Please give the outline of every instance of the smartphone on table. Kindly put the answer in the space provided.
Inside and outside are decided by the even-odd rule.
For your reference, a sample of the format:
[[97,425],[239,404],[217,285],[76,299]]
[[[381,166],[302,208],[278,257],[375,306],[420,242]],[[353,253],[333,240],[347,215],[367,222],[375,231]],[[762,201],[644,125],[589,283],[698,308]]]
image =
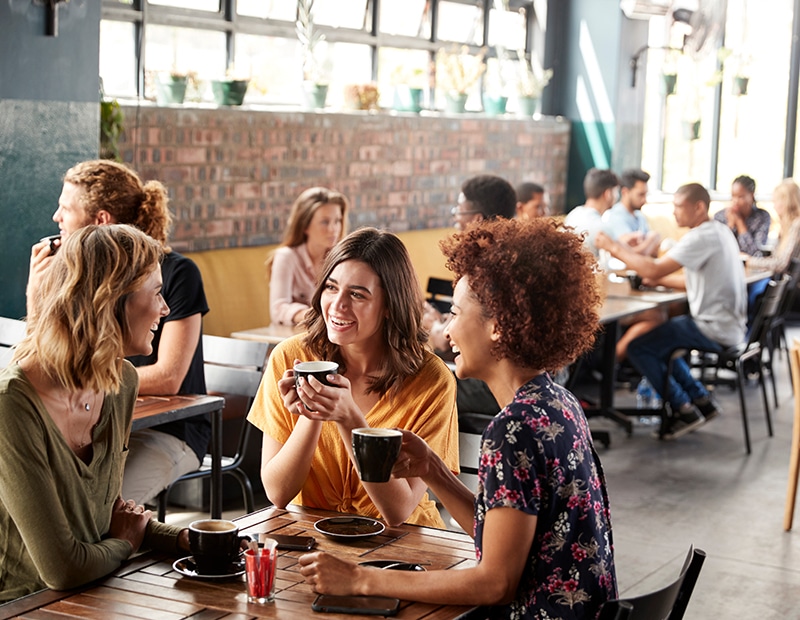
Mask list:
[[288,535],[266,533],[268,534],[262,534],[263,537],[274,539],[278,544],[278,549],[285,550],[310,551],[316,545],[316,540],[310,536]]
[[319,612],[390,616],[394,615],[399,611],[400,600],[396,598],[369,596],[337,596],[321,594],[317,596],[312,605],[312,610]]

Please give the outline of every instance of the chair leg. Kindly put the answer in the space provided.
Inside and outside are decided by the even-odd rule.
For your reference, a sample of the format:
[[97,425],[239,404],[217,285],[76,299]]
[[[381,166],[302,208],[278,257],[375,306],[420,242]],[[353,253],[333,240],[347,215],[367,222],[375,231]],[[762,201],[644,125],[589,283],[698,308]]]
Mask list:
[[[766,422],[768,431],[768,436],[773,437],[773,431],[771,417],[771,413],[768,400],[766,384],[764,377],[764,367],[759,356],[758,360],[759,362],[759,382],[761,386],[762,395],[765,411]],[[773,383],[773,389],[774,387],[774,375],[771,375]]]
[[751,447],[748,424],[746,409],[745,396],[744,387],[745,389],[745,380],[742,360],[738,359],[735,364],[736,368],[738,383],[738,387],[745,443],[747,455],[751,454]]
[[167,501],[170,488],[169,486],[163,490],[157,495],[157,520],[163,523],[165,522],[166,509],[167,505]]
[[246,515],[254,511],[254,496],[251,482],[245,472],[238,468],[236,468],[225,472],[235,477],[239,483],[242,491]]
[[798,485],[798,479],[800,476],[800,416],[795,415],[793,428],[792,447],[788,479],[788,484],[786,501],[784,519],[784,530],[789,532],[792,528]]

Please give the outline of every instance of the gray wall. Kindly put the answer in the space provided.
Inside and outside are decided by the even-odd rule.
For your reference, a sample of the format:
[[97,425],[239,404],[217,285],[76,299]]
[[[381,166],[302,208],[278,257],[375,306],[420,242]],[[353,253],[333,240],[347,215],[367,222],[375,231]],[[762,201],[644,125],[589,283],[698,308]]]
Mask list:
[[50,219],[56,208],[64,172],[76,162],[96,157],[98,152],[99,130],[98,81],[100,1],[96,0],[64,4],[59,9],[59,30],[57,38],[45,36],[45,8],[26,0],[0,0],[0,223],[0,316],[23,317],[25,312],[24,288],[26,283],[31,244],[44,235],[57,233],[57,225]]

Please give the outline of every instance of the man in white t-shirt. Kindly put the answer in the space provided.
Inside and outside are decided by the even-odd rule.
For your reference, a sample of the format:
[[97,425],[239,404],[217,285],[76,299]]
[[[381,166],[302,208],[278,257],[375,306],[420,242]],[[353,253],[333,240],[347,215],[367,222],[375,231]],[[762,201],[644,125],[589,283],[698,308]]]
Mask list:
[[[666,366],[670,353],[679,347],[718,351],[744,341],[747,300],[743,265],[739,257],[739,247],[731,231],[724,225],[709,218],[708,211],[710,200],[707,190],[700,184],[692,183],[679,187],[674,197],[674,213],[678,226],[691,228],[665,256],[656,259],[636,253],[627,245],[614,241],[602,232],[597,235],[596,244],[635,269],[649,284],[657,283],[687,290],[690,315],[676,317],[631,342],[628,348],[628,357],[659,392],[664,391]],[[704,386],[692,377],[689,367],[682,358],[674,361],[667,399],[673,412],[669,428],[662,438],[673,439],[693,430],[718,414],[717,408]],[[683,267],[684,273],[677,273]]]
[[617,201],[619,180],[613,171],[606,169],[591,168],[585,175],[583,185],[586,199],[585,204],[574,208],[568,213],[564,221],[565,226],[573,227],[576,234],[585,233],[584,244],[597,258],[598,250],[595,244],[595,238],[598,233],[604,230],[602,215]]

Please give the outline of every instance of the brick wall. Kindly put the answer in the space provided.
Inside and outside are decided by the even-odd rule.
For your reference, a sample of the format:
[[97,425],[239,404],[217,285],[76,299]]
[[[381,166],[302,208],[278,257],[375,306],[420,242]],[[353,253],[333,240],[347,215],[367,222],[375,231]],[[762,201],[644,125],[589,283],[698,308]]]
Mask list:
[[569,139],[569,123],[560,119],[500,119],[471,115],[460,117],[437,115],[423,116],[382,113],[327,113],[266,111],[246,108],[124,107],[125,128],[120,145],[121,156],[146,179],[159,179],[168,186],[175,220],[171,244],[178,251],[197,251],[227,247],[265,245],[279,242],[293,200],[305,188],[319,184],[344,192],[351,200],[350,229],[368,225],[399,231],[450,226],[452,219],[450,213],[464,179],[485,172],[506,177],[513,185],[524,180],[539,182],[548,189],[555,212],[563,212]]

